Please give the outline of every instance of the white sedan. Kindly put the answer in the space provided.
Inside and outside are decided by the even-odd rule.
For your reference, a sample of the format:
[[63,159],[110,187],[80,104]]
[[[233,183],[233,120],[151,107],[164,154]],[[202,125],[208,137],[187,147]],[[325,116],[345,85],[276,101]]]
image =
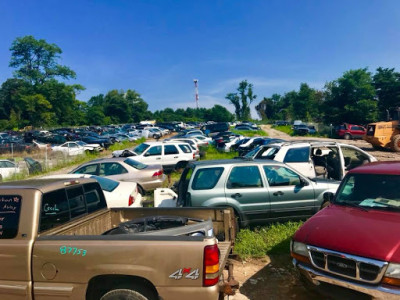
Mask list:
[[103,148],[98,144],[88,144],[82,141],[71,141],[57,146],[53,146],[52,149],[54,151],[58,151],[70,156],[81,155],[85,153],[85,151],[90,151],[90,152],[103,150]]
[[1,159],[0,162],[0,176],[2,179],[13,176],[21,171],[17,164],[11,161],[3,159]]
[[102,189],[105,196],[108,208],[119,207],[142,207],[142,197],[137,188],[137,183],[133,182],[125,182],[114,180],[107,178],[94,175],[86,174],[60,174],[56,175],[50,175],[41,178],[60,178],[71,179],[88,178],[92,178],[98,181]]

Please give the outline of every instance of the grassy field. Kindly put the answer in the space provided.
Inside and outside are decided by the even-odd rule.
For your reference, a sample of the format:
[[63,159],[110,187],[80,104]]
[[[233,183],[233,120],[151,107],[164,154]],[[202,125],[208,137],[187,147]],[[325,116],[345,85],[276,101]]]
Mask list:
[[230,130],[234,133],[248,137],[263,136],[265,137],[269,135],[263,130],[238,130],[232,129]]

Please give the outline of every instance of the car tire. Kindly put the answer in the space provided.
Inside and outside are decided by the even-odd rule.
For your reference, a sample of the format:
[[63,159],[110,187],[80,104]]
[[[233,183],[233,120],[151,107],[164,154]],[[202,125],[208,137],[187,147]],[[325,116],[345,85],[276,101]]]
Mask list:
[[137,184],[138,193],[139,193],[143,196],[145,196],[145,192],[142,186],[138,185]]
[[101,297],[100,300],[119,300],[123,299],[124,300],[149,300],[148,298],[144,296],[140,293],[134,290],[126,289],[115,289],[108,292]]
[[351,140],[351,135],[347,133],[344,135],[344,139],[347,140]]
[[189,162],[183,161],[181,161],[177,163],[175,167],[175,170],[184,169],[188,163]]
[[400,134],[399,134],[395,136],[394,137],[392,141],[391,148],[391,149],[396,152],[400,152]]

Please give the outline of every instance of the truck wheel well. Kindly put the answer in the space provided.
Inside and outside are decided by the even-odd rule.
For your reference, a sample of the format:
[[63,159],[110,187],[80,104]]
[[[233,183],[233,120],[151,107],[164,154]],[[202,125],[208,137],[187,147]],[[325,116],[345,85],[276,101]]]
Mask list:
[[104,294],[114,289],[128,289],[136,291],[140,293],[148,299],[150,300],[154,300],[158,299],[158,295],[157,291],[155,287],[151,282],[144,278],[136,276],[122,275],[101,275],[93,278],[89,281],[88,286],[86,293],[86,300],[97,300],[101,298]]

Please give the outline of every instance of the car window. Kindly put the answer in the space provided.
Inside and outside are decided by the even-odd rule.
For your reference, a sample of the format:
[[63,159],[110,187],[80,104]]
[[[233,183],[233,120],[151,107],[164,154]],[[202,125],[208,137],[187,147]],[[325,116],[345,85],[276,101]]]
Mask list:
[[310,159],[310,147],[302,147],[300,148],[296,148],[288,149],[288,150],[285,157],[283,162],[287,163],[294,162],[308,162]]
[[8,161],[5,161],[4,163],[4,167],[9,168],[13,168],[16,166],[14,164]]
[[132,150],[136,153],[136,154],[141,155],[146,149],[150,147],[150,145],[143,143],[139,145]]
[[146,155],[153,156],[161,155],[162,151],[162,146],[154,146],[150,148],[149,148],[147,152],[146,151]]
[[19,195],[2,195],[0,199],[0,239],[11,239],[16,237],[18,232],[19,222],[20,216],[20,212],[22,197]]
[[350,170],[356,167],[369,162],[369,159],[367,155],[356,149],[344,146],[341,146],[341,149],[344,159],[345,166],[346,170]]
[[81,186],[76,186],[78,187],[74,187],[66,189],[69,204],[70,208],[71,218],[75,218],[76,217],[81,216],[87,213],[86,206],[84,198],[83,187]]
[[[107,207],[106,200],[105,200],[103,192],[99,190],[99,188],[98,184],[94,183],[86,183],[88,184],[84,184],[84,190],[88,213]],[[98,177],[95,178],[100,181],[101,179],[104,183],[104,180],[109,180],[109,179]]]
[[147,165],[137,161],[131,158],[128,158],[123,162],[134,168],[138,170],[146,169]]
[[258,188],[263,187],[261,176],[259,170],[257,166],[239,166],[232,169],[227,182],[227,189],[244,188]]
[[123,174],[128,172],[122,165],[118,163],[114,163],[110,162],[111,163],[102,163],[100,167],[100,175],[103,176],[109,176]]
[[192,187],[193,190],[201,190],[210,189],[214,188],[218,181],[221,176],[223,169],[222,167],[217,167],[213,168],[209,168],[199,169],[196,173],[193,180]]
[[55,226],[68,222],[70,218],[69,206],[65,189],[60,189],[55,191],[54,191],[43,194],[42,198],[41,209],[41,216],[40,223],[39,232],[49,229],[53,228]]
[[175,145],[164,145],[164,151],[165,155],[168,155],[179,154],[179,152]]
[[269,185],[272,186],[281,186],[298,185],[301,183],[300,178],[300,176],[291,170],[285,167],[281,166],[264,166],[263,168]]
[[190,145],[186,145],[180,144],[179,146],[181,150],[185,153],[190,153],[192,152],[189,146]]
[[98,173],[98,168],[99,164],[90,164],[92,165],[87,165],[80,168],[73,172],[75,174],[84,174],[97,175]]

